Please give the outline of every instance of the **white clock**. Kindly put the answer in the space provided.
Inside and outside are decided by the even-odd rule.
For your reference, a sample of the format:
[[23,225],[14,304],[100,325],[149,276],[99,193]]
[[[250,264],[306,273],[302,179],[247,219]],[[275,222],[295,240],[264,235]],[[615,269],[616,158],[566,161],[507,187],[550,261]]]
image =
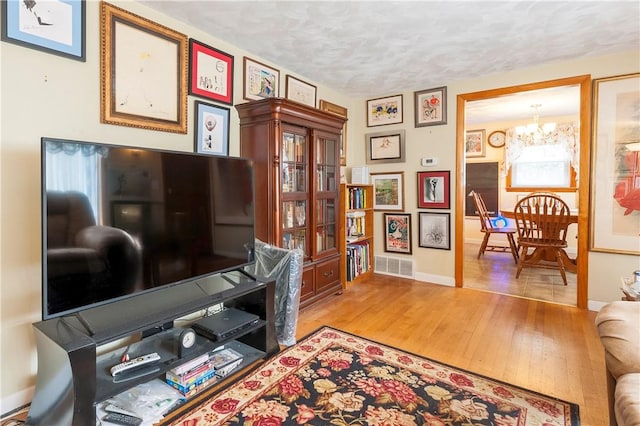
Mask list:
[[505,145],[506,135],[504,131],[499,130],[492,132],[488,137],[488,141],[489,145],[495,148],[499,148],[504,146]]
[[181,358],[189,354],[193,350],[196,345],[196,334],[194,330],[190,328],[187,328],[180,332],[179,337],[179,354],[178,354]]

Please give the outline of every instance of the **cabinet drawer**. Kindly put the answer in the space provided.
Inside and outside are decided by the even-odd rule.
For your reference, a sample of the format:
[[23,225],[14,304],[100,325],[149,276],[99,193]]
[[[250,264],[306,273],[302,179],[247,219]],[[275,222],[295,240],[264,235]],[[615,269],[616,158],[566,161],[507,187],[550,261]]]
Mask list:
[[303,269],[302,281],[302,285],[300,295],[301,300],[305,300],[310,297],[314,294],[314,268],[309,268],[304,270]]
[[316,286],[316,292],[321,292],[325,288],[330,286],[334,284],[340,280],[340,258],[336,258],[326,262],[320,263],[316,265],[316,272],[315,276]]

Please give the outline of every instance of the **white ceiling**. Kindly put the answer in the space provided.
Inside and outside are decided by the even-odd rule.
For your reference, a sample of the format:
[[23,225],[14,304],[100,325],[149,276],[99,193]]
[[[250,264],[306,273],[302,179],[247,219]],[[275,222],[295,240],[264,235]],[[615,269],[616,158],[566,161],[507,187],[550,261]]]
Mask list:
[[[272,66],[284,67],[300,78],[338,90],[351,97],[368,98],[444,86],[453,82],[564,60],[640,49],[640,1],[312,1],[293,1],[141,0],[144,4],[247,51],[250,56],[258,58]],[[527,115],[533,115],[528,99],[525,103]],[[236,67],[242,66],[241,58],[236,58]]]

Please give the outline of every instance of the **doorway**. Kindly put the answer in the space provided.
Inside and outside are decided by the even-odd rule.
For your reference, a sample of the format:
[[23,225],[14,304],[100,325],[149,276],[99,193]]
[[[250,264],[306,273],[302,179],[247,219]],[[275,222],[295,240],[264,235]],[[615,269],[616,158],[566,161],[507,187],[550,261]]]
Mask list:
[[456,159],[456,167],[459,172],[456,183],[455,248],[455,277],[456,287],[464,287],[464,240],[465,198],[467,193],[465,182],[465,146],[466,102],[490,99],[523,92],[572,85],[578,85],[580,89],[580,163],[578,198],[578,235],[583,236],[578,238],[577,247],[577,285],[576,306],[581,309],[587,309],[588,273],[588,266],[587,262],[588,250],[587,240],[584,236],[588,235],[589,184],[590,164],[590,119],[591,79],[588,75],[567,78],[463,94],[457,95],[457,109],[456,138],[457,142]]

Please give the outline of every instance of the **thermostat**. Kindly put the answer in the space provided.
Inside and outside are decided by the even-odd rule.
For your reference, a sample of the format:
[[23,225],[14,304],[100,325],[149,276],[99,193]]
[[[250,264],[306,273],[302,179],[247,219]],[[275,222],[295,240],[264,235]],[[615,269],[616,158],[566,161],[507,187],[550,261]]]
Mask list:
[[421,159],[421,165],[424,166],[433,166],[437,165],[438,159],[434,157],[425,157]]

